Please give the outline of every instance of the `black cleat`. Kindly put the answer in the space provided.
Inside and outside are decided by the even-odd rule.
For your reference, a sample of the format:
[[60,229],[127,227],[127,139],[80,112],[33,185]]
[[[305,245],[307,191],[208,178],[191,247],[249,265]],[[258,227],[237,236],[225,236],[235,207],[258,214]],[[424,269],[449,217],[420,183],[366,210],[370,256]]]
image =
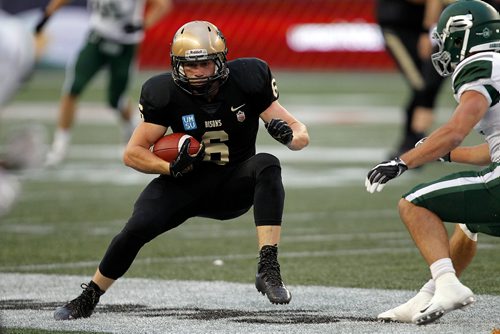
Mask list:
[[54,318],[57,320],[71,320],[81,318],[86,318],[91,316],[95,307],[99,301],[100,296],[104,293],[94,281],[90,281],[88,285],[84,283],[80,284],[83,291],[81,295],[69,302],[63,306],[56,309],[54,313]]
[[277,260],[277,253],[278,251],[277,246],[265,245],[260,251],[260,259],[258,265],[258,270],[256,276],[256,282],[255,284],[258,291],[267,296],[271,303],[276,304],[288,304],[291,299],[291,294],[282,281],[280,271],[280,266]]

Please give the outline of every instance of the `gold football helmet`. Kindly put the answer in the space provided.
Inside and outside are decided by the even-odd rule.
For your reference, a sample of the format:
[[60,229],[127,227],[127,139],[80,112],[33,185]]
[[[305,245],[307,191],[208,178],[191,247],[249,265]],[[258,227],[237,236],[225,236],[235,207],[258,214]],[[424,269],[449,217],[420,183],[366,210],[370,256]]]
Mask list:
[[[206,21],[193,21],[187,23],[180,27],[174,36],[171,46],[171,55],[172,74],[174,81],[180,88],[193,95],[205,95],[211,93],[227,80],[229,72],[226,62],[226,57],[227,51],[225,39],[223,35],[217,27],[211,23]],[[199,78],[189,78],[185,75],[183,67],[184,63],[206,61],[209,60],[214,61],[215,65],[215,71],[212,76]]]

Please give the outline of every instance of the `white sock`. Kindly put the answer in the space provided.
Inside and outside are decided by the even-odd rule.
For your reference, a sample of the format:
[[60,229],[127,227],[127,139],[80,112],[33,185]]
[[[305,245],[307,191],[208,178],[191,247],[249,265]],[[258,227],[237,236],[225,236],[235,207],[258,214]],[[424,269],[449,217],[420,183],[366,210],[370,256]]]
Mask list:
[[71,134],[70,130],[66,129],[62,129],[58,128],[55,133],[54,136],[53,145],[54,147],[59,146],[64,146],[70,142],[71,138]]
[[428,293],[432,295],[435,293],[435,286],[436,288],[435,281],[432,279],[429,280],[429,281],[424,284],[420,290],[420,292],[424,292]]
[[430,269],[432,276],[432,277],[435,281],[442,275],[447,273],[451,273],[455,274],[455,271],[452,262],[450,258],[443,258],[436,261],[430,265]]

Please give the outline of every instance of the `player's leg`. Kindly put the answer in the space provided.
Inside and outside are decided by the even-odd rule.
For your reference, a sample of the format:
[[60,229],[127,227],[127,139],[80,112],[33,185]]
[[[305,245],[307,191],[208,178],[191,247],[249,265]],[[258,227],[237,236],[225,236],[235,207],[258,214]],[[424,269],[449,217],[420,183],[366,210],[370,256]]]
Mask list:
[[125,142],[128,142],[136,126],[136,120],[134,116],[131,102],[127,95],[128,89],[135,70],[134,58],[136,53],[136,45],[122,45],[122,52],[118,55],[110,57],[110,74],[108,92],[108,105],[118,112],[122,126],[122,133]]
[[413,88],[414,92],[414,108],[409,125],[408,133],[414,136],[413,142],[409,143],[410,149],[412,148],[417,141],[426,136],[434,121],[434,110],[438,94],[444,80],[445,79],[436,72],[429,58],[421,61],[421,74],[423,82],[423,86]]
[[412,122],[417,105],[416,96],[418,91],[424,88],[425,82],[421,72],[421,61],[417,48],[420,32],[411,29],[407,29],[387,27],[383,27],[382,31],[384,37],[386,48],[396,63],[410,89],[410,97],[404,108],[404,115],[402,133],[402,137],[395,151],[390,153],[390,157],[398,156],[402,153],[412,148],[417,141],[421,139],[419,133],[412,131]]
[[278,246],[280,241],[282,217],[283,213],[285,193],[281,177],[281,167],[278,159],[271,155],[265,154],[255,156],[255,164],[253,168],[256,172],[256,181],[254,197],[254,212],[259,248],[259,260],[256,278],[256,286],[257,290],[266,295],[272,303],[286,304],[290,302],[291,298],[291,293],[284,284],[281,275],[280,266],[278,260]]
[[99,44],[88,42],[79,53],[75,63],[67,66],[65,82],[63,88],[63,94],[60,103],[57,127],[51,148],[47,155],[46,166],[53,166],[58,164],[65,158],[71,139],[71,131],[74,121],[79,97],[90,81],[103,65],[105,60],[99,50]]
[[[413,320],[420,324],[431,322],[448,312],[474,302],[474,295],[470,290],[458,281],[450,256],[447,256],[444,241],[446,237],[445,231],[442,227],[442,221],[460,223],[467,223],[467,228],[473,233],[481,232],[498,223],[498,216],[500,212],[497,200],[500,188],[496,181],[500,175],[497,164],[493,164],[481,171],[462,172],[449,175],[433,182],[419,185],[406,194],[400,203],[400,215],[411,233],[422,254],[430,266],[432,276],[435,282],[436,288],[435,293],[429,304]],[[452,239],[451,248],[456,247],[454,252],[475,251],[475,245],[470,243],[461,250]],[[459,270],[463,270],[474,254],[457,263]]]
[[[453,234],[450,239],[450,253],[451,259],[456,271],[456,275],[459,277],[470,263],[475,255],[477,247],[477,234],[470,232],[464,224],[457,224]],[[412,322],[413,317],[417,315],[432,298],[435,292],[435,283],[432,278],[423,285],[416,295],[403,304],[379,314],[377,318],[383,321]]]
[[249,210],[252,205],[254,206],[254,217],[257,233],[259,252],[259,260],[256,277],[256,287],[258,291],[266,295],[272,303],[287,304],[291,299],[291,294],[282,281],[280,267],[278,260],[278,249],[280,238],[285,195],[281,177],[281,168],[279,160],[270,154],[259,153],[238,166],[226,177],[217,190],[217,197],[213,197],[212,201],[207,202],[199,215],[217,219],[229,219],[237,217]]
[[[54,316],[56,320],[68,320],[89,317],[93,312],[100,298],[118,278],[124,275],[132,264],[139,251],[145,244],[161,234],[180,225],[188,218],[194,216],[197,212],[190,209],[198,207],[197,203],[207,196],[198,186],[203,179],[207,179],[206,174],[204,178],[198,177],[182,184],[170,177],[166,176],[156,178],[146,187],[137,200],[134,206],[134,212],[125,226],[112,240],[102,260],[91,281],[87,284],[82,284],[83,292],[76,298],[55,310]],[[197,193],[196,197],[191,196]]]
[[434,295],[427,305],[411,320],[418,324],[424,324],[435,321],[447,312],[464,306],[473,302],[474,298],[472,291],[461,283],[456,276],[450,255],[449,246],[448,235],[443,223],[439,217],[428,209],[421,207],[415,205],[403,198],[399,204],[400,214],[402,219],[425,260],[429,264],[432,276],[436,286],[436,290]]

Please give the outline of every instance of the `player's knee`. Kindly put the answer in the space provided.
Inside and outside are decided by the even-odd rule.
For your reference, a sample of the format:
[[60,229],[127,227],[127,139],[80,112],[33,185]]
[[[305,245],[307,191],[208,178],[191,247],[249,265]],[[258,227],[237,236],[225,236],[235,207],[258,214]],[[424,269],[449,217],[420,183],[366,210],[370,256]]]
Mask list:
[[74,97],[80,96],[83,91],[85,87],[84,85],[78,84],[76,83],[72,85],[69,90],[68,90],[64,92],[71,96],[76,96]]
[[281,174],[281,167],[279,159],[273,155],[272,155],[268,153],[259,153],[255,155],[255,156],[257,168],[257,174],[258,174],[267,169],[269,169],[269,167],[277,167],[273,169],[275,170],[277,169]]
[[115,280],[124,275],[141,248],[147,241],[143,238],[125,229],[114,237],[104,257],[99,266],[99,269],[103,275],[109,278],[115,279]]
[[120,110],[120,98],[117,96],[109,96],[108,99],[108,104],[112,109],[116,110]]
[[400,216],[403,217],[407,215],[408,213],[414,206],[411,202],[404,198],[401,198],[398,203],[398,208]]

